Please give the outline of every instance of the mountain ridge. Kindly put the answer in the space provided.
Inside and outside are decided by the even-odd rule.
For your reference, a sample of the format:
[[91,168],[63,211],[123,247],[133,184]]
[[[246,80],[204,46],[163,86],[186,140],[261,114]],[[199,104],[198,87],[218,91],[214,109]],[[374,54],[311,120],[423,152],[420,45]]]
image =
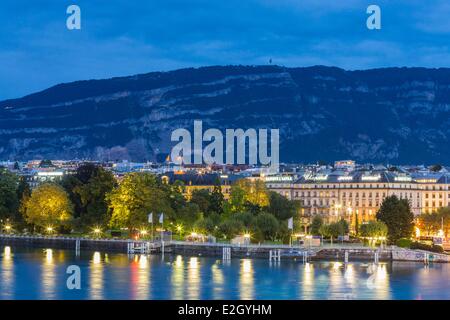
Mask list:
[[83,158],[102,160],[126,159],[140,161],[157,159],[170,151],[170,131],[179,128],[192,129],[193,120],[200,119],[207,126],[221,129],[230,128],[280,128],[280,162],[302,162],[348,158],[366,162],[425,163],[445,162],[450,155],[449,139],[450,117],[450,68],[397,67],[362,70],[345,70],[337,67],[317,66],[292,68],[279,66],[241,66],[237,65],[178,69],[173,71],[148,73],[107,79],[83,80],[61,84],[20,98],[0,101],[0,159]]

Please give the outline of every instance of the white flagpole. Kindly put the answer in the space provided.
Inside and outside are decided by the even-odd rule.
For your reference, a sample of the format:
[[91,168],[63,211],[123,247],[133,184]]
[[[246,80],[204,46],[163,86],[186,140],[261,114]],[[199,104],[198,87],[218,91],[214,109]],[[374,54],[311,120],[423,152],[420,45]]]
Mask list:
[[163,222],[164,218],[163,213],[161,213],[159,219],[160,224],[161,222],[161,242],[163,242]]
[[151,224],[151,236],[152,242],[154,241],[153,224],[153,213],[150,213],[149,215],[149,219],[148,219]]
[[293,218],[291,217],[288,221],[288,230],[289,228],[291,232],[290,233],[290,239],[289,246],[292,247],[292,242],[293,226]]

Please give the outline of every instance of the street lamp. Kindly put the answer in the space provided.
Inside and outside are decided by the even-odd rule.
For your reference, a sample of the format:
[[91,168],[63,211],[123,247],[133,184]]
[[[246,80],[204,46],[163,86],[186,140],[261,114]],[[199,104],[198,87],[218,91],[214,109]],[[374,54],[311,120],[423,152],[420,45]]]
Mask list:
[[251,234],[247,232],[248,233],[244,233],[243,235],[244,239],[244,244],[246,245],[250,244]]
[[52,226],[48,226],[46,229],[47,233],[51,234],[52,232],[53,234],[54,228]]
[[417,227],[415,227],[415,234],[416,238],[420,238],[420,233],[421,235],[420,229]]
[[95,236],[99,236],[102,232],[101,228],[99,227],[94,227],[92,231]]
[[144,229],[140,231],[140,235],[144,237],[148,234],[148,231]]
[[10,225],[6,225],[5,224],[4,229],[8,234],[12,229],[12,226]]
[[181,233],[183,228],[181,224],[180,224],[176,226],[176,230],[178,231],[180,237],[181,235]]

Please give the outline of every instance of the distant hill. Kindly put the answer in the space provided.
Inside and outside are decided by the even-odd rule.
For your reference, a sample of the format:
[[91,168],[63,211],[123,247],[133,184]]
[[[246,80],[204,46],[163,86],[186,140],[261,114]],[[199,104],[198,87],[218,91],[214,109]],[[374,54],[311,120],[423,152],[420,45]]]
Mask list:
[[67,159],[73,158],[151,160],[170,151],[170,132],[177,128],[192,128],[194,118],[203,120],[204,126],[219,128],[279,128],[281,133],[281,145],[280,160],[286,162],[304,162],[350,158],[365,162],[416,163],[448,163],[450,156],[450,69],[402,68],[389,68],[358,71],[348,71],[333,67],[288,68],[276,66],[220,66],[152,73],[102,80],[79,81],[55,86],[43,91],[20,98],[0,102],[0,159],[32,159],[36,158]]

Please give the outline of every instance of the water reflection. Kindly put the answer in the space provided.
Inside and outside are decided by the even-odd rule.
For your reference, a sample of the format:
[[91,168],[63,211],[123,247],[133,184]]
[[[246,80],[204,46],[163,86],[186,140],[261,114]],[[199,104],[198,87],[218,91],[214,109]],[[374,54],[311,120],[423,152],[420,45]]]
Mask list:
[[375,299],[390,299],[390,292],[389,288],[390,284],[389,277],[386,264],[370,264],[367,269],[367,273],[370,274],[369,278],[367,279],[366,284],[367,288],[373,291],[373,295]]
[[[292,261],[283,261],[275,266],[270,264],[268,260],[232,259],[228,267],[216,258],[175,256],[170,264],[161,260],[160,256],[144,255],[136,255],[130,260],[127,254],[106,254],[98,252],[82,252],[78,258],[73,251],[47,249],[43,250],[17,249],[13,247],[0,247],[0,298],[43,299],[168,299],[276,299],[280,298],[297,299],[450,299],[450,264],[431,264],[426,270],[422,263],[394,263],[366,264],[355,262],[344,264],[340,262],[312,262],[304,264]],[[81,291],[67,289],[65,284],[67,279],[66,267],[73,264],[79,265],[84,279]]]
[[135,271],[135,276],[137,276],[134,288],[135,292],[135,299],[141,300],[145,300],[150,298],[149,294],[150,282],[150,268],[148,259],[147,255],[140,255],[135,257],[138,258],[138,267]]
[[223,294],[224,277],[223,272],[219,267],[216,261],[215,265],[214,263],[211,268],[213,281],[213,298],[216,299],[224,299]]
[[254,287],[253,260],[249,259],[244,259],[241,261],[240,278],[240,299],[245,300],[252,300],[254,297]]
[[303,279],[303,283],[302,281],[300,288],[301,286],[302,291],[299,295],[304,299],[314,299],[315,295],[315,289],[314,284],[315,286],[314,277],[314,265],[308,262],[303,265],[302,264],[303,272],[304,273],[300,273],[300,275]]
[[342,272],[343,265],[339,262],[335,262],[332,264],[332,268],[329,269],[329,273],[328,278],[329,278],[328,291],[329,299],[344,299],[346,294],[344,282],[344,278]]
[[5,260],[11,260],[11,247],[7,246],[5,246],[4,251],[4,256],[3,256]]
[[41,283],[42,289],[41,287],[42,298],[47,300],[50,299],[55,299],[56,295],[55,290],[57,278],[56,272],[56,266],[54,262],[53,253],[53,249],[44,249],[44,260],[42,266],[42,278]]
[[2,265],[0,277],[1,281],[1,287],[2,289],[0,295],[6,299],[10,299],[13,297],[14,285],[14,264],[12,258],[11,249],[9,246],[5,246],[2,258]]
[[104,298],[103,295],[104,282],[103,279],[103,269],[104,267],[101,260],[101,256],[100,252],[94,252],[90,265],[89,279],[90,287],[90,298],[96,300],[100,300]]
[[188,284],[187,293],[187,299],[199,299],[200,295],[199,288],[200,290],[200,269],[199,262],[197,257],[191,257],[189,260],[188,269],[187,286]]
[[354,269],[354,266],[351,264],[349,264],[345,266],[344,278],[345,278],[347,284],[351,286],[353,288],[357,280]]
[[171,278],[172,290],[172,299],[179,300],[183,299],[184,293],[184,266],[183,257],[180,255],[178,255],[175,261],[172,266],[172,274]]

